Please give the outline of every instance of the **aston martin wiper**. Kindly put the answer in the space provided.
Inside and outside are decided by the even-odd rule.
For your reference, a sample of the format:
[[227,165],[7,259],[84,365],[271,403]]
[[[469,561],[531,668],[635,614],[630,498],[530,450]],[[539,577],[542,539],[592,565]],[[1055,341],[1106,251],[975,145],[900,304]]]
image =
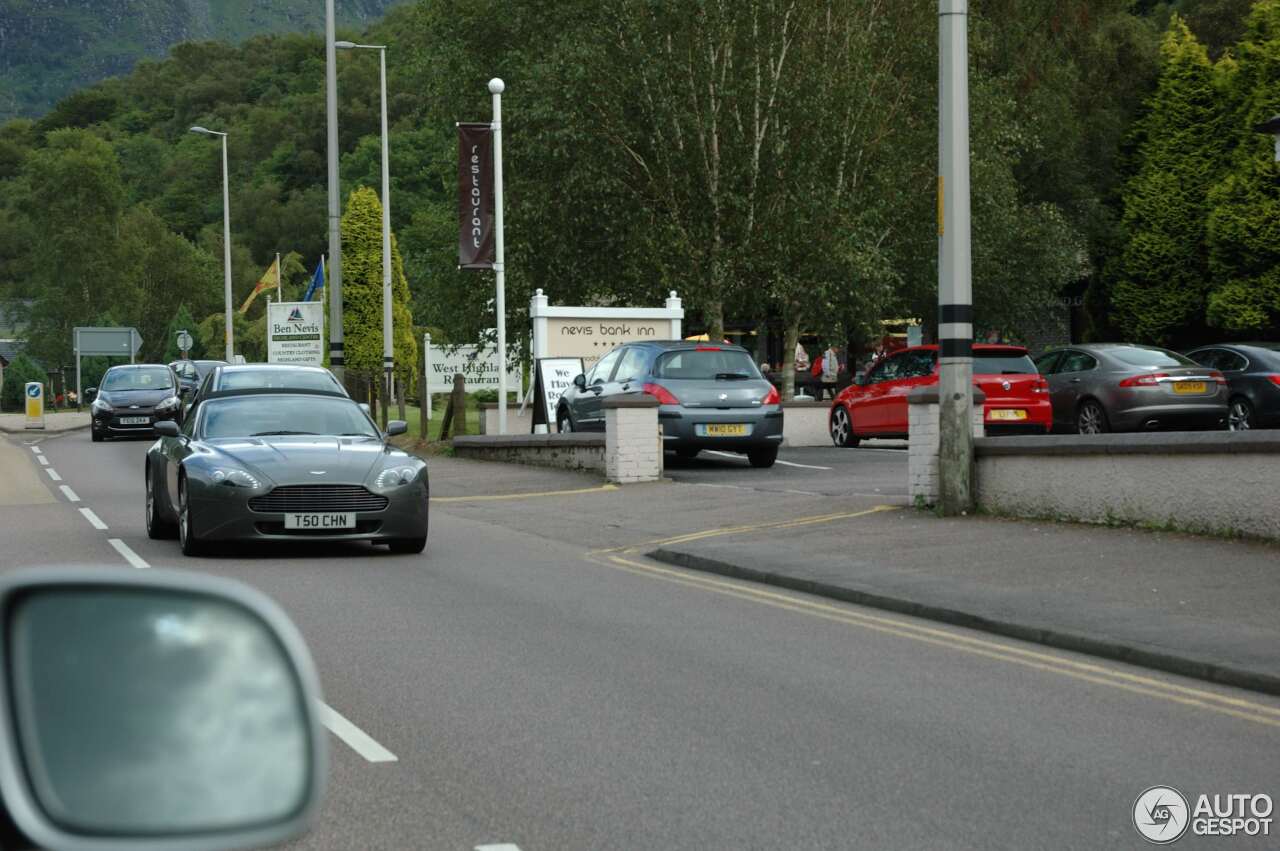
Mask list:
[[314,432],[306,431],[284,430],[277,430],[273,431],[266,431],[255,433],[249,436],[268,436],[291,435],[314,435]]

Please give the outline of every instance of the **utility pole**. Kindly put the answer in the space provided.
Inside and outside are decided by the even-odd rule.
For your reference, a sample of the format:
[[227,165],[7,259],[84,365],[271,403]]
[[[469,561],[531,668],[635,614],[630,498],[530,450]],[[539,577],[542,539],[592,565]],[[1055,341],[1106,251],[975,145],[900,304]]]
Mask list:
[[340,383],[344,383],[343,311],[341,277],[341,193],[339,179],[336,66],[336,30],[334,0],[326,0],[326,28],[325,32],[326,66],[327,169],[328,189],[329,261],[328,274],[330,335],[330,369]]
[[499,362],[498,387],[498,434],[507,434],[507,379],[505,312],[504,226],[503,217],[503,172],[501,138],[501,95],[505,88],[503,80],[495,77],[489,81],[488,88],[492,96],[493,116],[492,123],[495,213],[495,250],[496,296],[495,303],[498,357]]
[[393,344],[392,277],[390,194],[389,165],[389,139],[386,73],[386,45],[368,45],[339,40],[335,45],[336,49],[378,50],[380,62],[380,96],[381,104],[382,262],[383,368],[384,372],[381,411],[381,423],[384,430],[387,425],[389,400],[393,392],[394,349]]
[[214,131],[201,126],[190,127],[190,132],[219,138],[221,142],[221,154],[223,183],[222,190],[223,197],[224,227],[223,242],[224,262],[225,360],[232,363],[234,348],[231,258],[229,203],[229,184],[227,142],[227,132]]
[[940,508],[944,515],[959,515],[973,508],[972,363],[973,316],[972,307],[967,19],[967,0],[939,0],[939,182],[938,186],[939,276],[939,334],[940,353],[939,382],[940,420],[939,481]]

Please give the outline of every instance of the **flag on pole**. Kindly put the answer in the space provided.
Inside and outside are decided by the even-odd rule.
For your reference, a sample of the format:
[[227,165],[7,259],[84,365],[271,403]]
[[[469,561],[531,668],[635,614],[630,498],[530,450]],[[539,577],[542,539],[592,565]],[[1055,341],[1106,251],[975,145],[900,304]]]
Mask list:
[[310,301],[315,293],[324,286],[325,281],[324,258],[322,254],[319,262],[312,279],[303,297],[302,301]]
[[274,288],[278,290],[280,284],[279,261],[278,257],[259,280],[239,311],[243,315],[251,304],[261,292]]

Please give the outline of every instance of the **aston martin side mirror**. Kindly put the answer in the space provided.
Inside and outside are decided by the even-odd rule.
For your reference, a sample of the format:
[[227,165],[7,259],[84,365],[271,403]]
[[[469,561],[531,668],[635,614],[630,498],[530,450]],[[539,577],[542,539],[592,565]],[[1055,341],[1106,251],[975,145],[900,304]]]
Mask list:
[[0,581],[0,650],[4,654],[5,676],[0,679],[0,796],[16,827],[37,847],[106,851],[110,849],[225,849],[271,845],[299,837],[309,828],[321,800],[327,761],[325,736],[318,717],[319,695],[315,670],[302,638],[281,610],[259,593],[227,579],[184,572],[94,569],[48,569],[12,574]]
[[408,430],[408,425],[406,421],[400,420],[390,420],[387,425],[386,435],[389,437],[406,433]]
[[157,435],[168,437],[178,437],[180,433],[180,427],[175,421],[161,420],[154,423],[154,430]]

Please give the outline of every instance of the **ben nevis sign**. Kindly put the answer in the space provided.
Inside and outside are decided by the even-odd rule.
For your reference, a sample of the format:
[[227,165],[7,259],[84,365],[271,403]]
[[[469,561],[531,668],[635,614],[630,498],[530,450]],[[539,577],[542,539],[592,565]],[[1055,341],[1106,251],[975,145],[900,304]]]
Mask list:
[[323,333],[324,305],[320,302],[270,303],[267,316],[268,361],[274,363],[323,366]]

